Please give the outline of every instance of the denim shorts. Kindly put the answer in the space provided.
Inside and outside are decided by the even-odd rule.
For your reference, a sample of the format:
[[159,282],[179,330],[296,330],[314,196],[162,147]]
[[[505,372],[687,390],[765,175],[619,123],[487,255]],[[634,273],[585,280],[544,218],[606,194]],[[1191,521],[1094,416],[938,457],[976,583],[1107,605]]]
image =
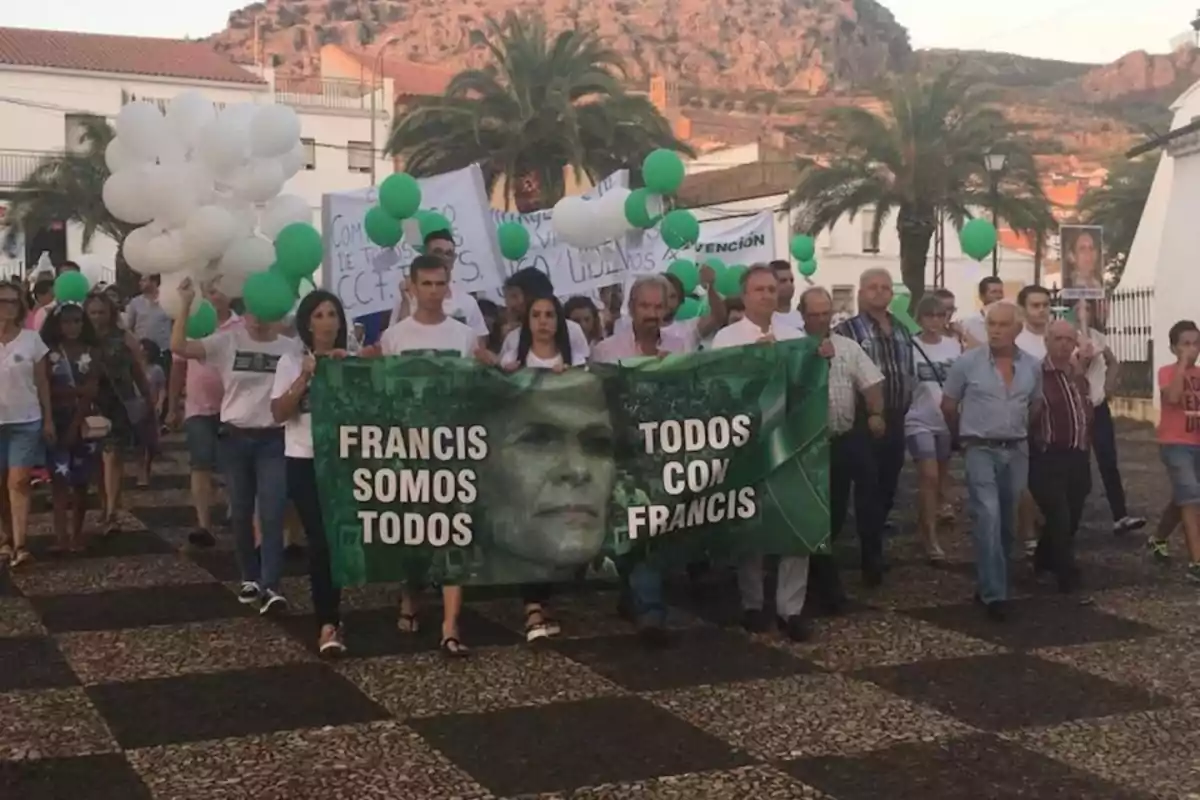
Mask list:
[[913,460],[930,460],[945,461],[949,459],[951,452],[951,435],[947,432],[939,432],[921,431],[906,436],[907,448]]
[[31,468],[45,464],[45,451],[42,435],[43,426],[39,419],[32,422],[0,424],[0,471],[16,468]]
[[220,425],[219,415],[196,415],[186,418],[184,425],[191,469],[196,471],[217,472],[219,467],[218,444]]
[[1172,487],[1174,504],[1181,506],[1200,505],[1200,446],[1177,444],[1162,444],[1160,448],[1160,457],[1166,467]]

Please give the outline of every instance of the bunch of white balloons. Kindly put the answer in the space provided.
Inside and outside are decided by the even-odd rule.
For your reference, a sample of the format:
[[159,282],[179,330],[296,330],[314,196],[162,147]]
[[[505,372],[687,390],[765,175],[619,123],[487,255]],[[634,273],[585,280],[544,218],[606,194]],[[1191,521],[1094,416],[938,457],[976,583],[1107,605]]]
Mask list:
[[607,242],[620,238],[633,228],[626,219],[625,206],[631,190],[623,187],[613,187],[599,197],[567,196],[558,201],[552,210],[551,223],[558,238],[567,244],[581,249],[596,248]]
[[104,157],[111,174],[103,186],[103,201],[110,214],[125,222],[140,225],[124,241],[123,254],[131,269],[143,275],[162,275],[161,305],[174,317],[180,312],[176,287],[186,278],[214,281],[229,297],[240,297],[247,275],[269,269],[276,258],[272,241],[287,224],[312,222],[312,210],[302,196],[280,194],[286,181],[304,167],[305,159],[299,120],[292,109],[284,105],[241,103],[218,109],[201,93],[191,89],[172,98],[164,115],[156,104],[135,102],[123,106],[115,121],[116,136],[109,144]]

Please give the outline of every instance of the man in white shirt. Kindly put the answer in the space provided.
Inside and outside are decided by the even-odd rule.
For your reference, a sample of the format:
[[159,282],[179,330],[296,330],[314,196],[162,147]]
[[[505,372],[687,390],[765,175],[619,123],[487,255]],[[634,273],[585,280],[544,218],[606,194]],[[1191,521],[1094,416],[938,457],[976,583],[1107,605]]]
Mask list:
[[801,312],[792,306],[795,295],[795,274],[789,261],[785,260],[772,260],[769,265],[774,273],[778,284],[777,303],[774,321],[781,323],[800,330],[804,330],[805,322]]
[[978,287],[978,296],[982,307],[979,314],[968,317],[962,321],[963,341],[964,348],[970,348],[986,344],[988,340],[986,321],[987,307],[1004,299],[1004,288],[1003,281],[994,276],[988,276],[980,280]]
[[1020,290],[1017,301],[1023,312],[1023,327],[1016,340],[1017,347],[1042,361],[1047,355],[1045,340],[1046,331],[1051,319],[1050,292],[1040,285],[1028,285]]
[[661,275],[650,275],[637,278],[629,290],[628,309],[631,325],[616,332],[596,345],[592,352],[592,360],[601,363],[616,363],[625,359],[687,352],[687,343],[665,332],[662,325],[666,310],[666,298],[669,291],[669,283]]
[[[830,359],[828,382],[829,400],[827,429],[830,440],[830,539],[836,538],[844,522],[852,483],[854,487],[856,526],[859,537],[864,573],[883,560],[883,520],[878,502],[878,473],[870,441],[883,432],[885,404],[883,390],[884,374],[855,340],[832,332],[833,304],[831,295],[822,287],[813,286],[801,294],[799,304],[807,335],[822,338],[821,354]],[[842,612],[846,600],[837,565],[832,555],[812,555],[810,559],[811,597],[826,614],[836,614]],[[859,394],[863,399],[868,412],[863,423],[856,425]]]
[[[664,318],[663,333],[684,343],[687,352],[697,351],[705,341],[726,324],[727,311],[724,299],[715,287],[716,271],[709,265],[701,264],[699,268],[700,285],[705,291],[710,310],[706,315],[683,320],[674,319],[676,314],[686,298],[681,280],[671,273],[663,273],[662,277],[667,281],[668,293],[666,304],[667,312]],[[622,316],[615,324],[614,333],[628,331],[632,321],[629,316]]]
[[[452,281],[447,290],[444,302],[445,315],[467,325],[475,334],[481,344],[485,343],[489,332],[487,325],[476,299],[465,291],[455,291]],[[452,280],[456,257],[456,250],[452,235],[449,231],[440,230],[431,232],[424,237],[425,255],[435,256],[442,259],[446,265]],[[394,325],[409,314],[411,301],[409,288],[406,281],[402,281],[398,293],[396,305],[389,320],[389,326]]]
[[[444,260],[432,255],[422,255],[415,258],[410,267],[408,281],[415,307],[411,314],[388,328],[382,336],[380,344],[383,355],[397,355],[424,352],[456,353],[465,358],[475,356],[488,363],[494,363],[494,357],[481,348],[473,330],[463,323],[449,317],[445,312],[445,301],[450,282],[450,272]],[[443,586],[443,618],[440,647],[447,656],[466,656],[468,651],[459,638],[458,620],[462,605],[462,586]],[[418,627],[415,593],[406,585],[401,591],[401,604],[398,628],[403,633],[417,633]]]
[[[720,330],[713,341],[713,349],[761,343],[767,344],[804,337],[804,332],[783,324],[777,324],[772,320],[777,306],[778,284],[772,269],[764,265],[754,265],[741,278],[745,316],[739,321]],[[779,563],[775,600],[776,616],[789,637],[797,642],[809,639],[808,627],[802,615],[808,581],[809,556],[782,556]],[[761,632],[770,628],[770,616],[764,613],[763,580],[763,557],[749,557],[738,566],[738,582],[743,612],[743,626],[751,632]]]

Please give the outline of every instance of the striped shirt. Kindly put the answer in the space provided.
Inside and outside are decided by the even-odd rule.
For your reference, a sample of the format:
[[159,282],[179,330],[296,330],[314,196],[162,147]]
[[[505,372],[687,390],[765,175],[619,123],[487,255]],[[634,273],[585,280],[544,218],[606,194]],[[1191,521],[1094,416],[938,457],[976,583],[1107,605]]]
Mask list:
[[911,336],[900,321],[888,313],[891,324],[890,336],[869,314],[862,312],[838,325],[833,331],[858,343],[884,375],[883,391],[886,411],[903,415],[911,404],[912,394],[917,381],[914,351]]
[[1090,435],[1094,409],[1089,397],[1087,377],[1056,368],[1048,358],[1042,362],[1042,387],[1043,409],[1034,439],[1035,449],[1040,451],[1055,450],[1080,450],[1087,451],[1090,447]]

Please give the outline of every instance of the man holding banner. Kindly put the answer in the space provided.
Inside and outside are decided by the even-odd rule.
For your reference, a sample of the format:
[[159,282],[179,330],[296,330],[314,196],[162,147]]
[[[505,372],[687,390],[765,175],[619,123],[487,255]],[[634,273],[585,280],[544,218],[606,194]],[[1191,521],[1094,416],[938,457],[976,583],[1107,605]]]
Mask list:
[[[457,256],[453,236],[449,231],[440,230],[431,232],[424,237],[424,254],[440,258],[445,264],[449,272],[451,280],[444,302],[444,311],[446,316],[465,324],[471,329],[483,344],[489,332],[486,322],[475,298],[465,291],[455,291],[453,285],[453,272]],[[390,327],[409,315],[411,299],[406,279],[401,281],[395,307],[392,312],[389,322]]]

